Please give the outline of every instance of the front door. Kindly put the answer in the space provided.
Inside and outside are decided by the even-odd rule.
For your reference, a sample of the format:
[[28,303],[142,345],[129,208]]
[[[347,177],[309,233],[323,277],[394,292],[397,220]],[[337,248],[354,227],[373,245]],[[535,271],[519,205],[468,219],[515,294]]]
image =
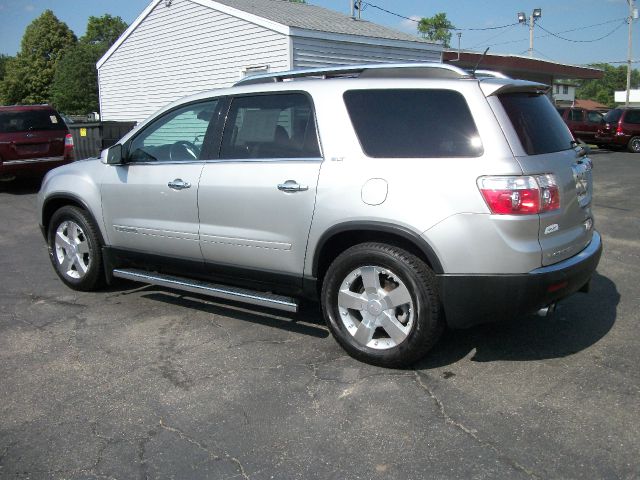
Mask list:
[[228,276],[227,281],[250,280],[258,281],[262,278],[279,283],[294,285],[301,280],[309,231],[314,209],[317,181],[322,160],[319,148],[311,99],[304,93],[273,93],[232,98],[223,136],[219,159],[206,161],[203,169],[198,196],[200,211],[200,244],[208,271],[215,276]]
[[126,163],[110,168],[102,186],[103,214],[111,246],[118,249],[181,259],[202,261],[198,238],[198,185],[203,166],[200,156],[206,133],[217,101],[210,100],[184,106],[161,115],[158,119],[144,128],[125,145],[128,155]]

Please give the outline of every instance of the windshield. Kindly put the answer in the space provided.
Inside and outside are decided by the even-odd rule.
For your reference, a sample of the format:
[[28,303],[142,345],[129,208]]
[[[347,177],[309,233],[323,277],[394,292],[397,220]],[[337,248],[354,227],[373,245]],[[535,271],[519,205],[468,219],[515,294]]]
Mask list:
[[620,109],[616,109],[609,111],[604,117],[604,121],[607,123],[616,123],[620,120],[623,111]]
[[22,132],[50,130],[66,130],[66,126],[61,117],[54,110],[26,110],[22,111],[10,111],[0,112],[0,133]]
[[573,137],[561,117],[545,95],[536,93],[506,93],[498,96],[517,134],[524,149],[528,155],[534,155],[562,151],[572,148]]

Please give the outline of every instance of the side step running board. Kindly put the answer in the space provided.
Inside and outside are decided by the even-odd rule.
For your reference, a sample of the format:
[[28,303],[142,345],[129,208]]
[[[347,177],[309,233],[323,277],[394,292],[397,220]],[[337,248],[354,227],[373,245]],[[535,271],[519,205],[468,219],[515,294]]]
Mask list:
[[215,284],[174,276],[134,269],[113,269],[113,276],[134,281],[141,282],[213,297],[292,312],[298,312],[298,303],[292,298],[274,294]]

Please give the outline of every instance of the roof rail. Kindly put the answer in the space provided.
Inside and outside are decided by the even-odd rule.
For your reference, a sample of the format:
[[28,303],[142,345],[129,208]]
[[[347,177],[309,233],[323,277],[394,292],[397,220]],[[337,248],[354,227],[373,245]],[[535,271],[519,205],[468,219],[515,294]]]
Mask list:
[[287,71],[252,75],[242,79],[234,84],[234,86],[264,83],[274,83],[303,78],[319,78],[323,79],[345,77],[377,78],[468,78],[471,74],[453,65],[432,62],[426,63],[373,64],[357,65],[347,65],[343,66],[293,70]]
[[489,77],[490,78],[510,79],[512,78],[500,72],[496,71],[488,70],[484,70],[480,69],[475,71],[475,77],[478,78],[485,78]]

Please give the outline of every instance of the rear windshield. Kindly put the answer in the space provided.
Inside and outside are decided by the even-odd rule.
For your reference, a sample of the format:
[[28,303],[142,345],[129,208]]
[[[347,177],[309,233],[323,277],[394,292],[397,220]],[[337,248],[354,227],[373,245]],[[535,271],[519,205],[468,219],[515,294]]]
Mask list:
[[620,119],[622,115],[623,111],[620,109],[615,109],[610,111],[605,114],[604,119],[605,123],[617,123]]
[[363,150],[369,157],[380,158],[476,157],[484,153],[478,132],[465,99],[459,92],[448,90],[384,89],[386,90],[353,90],[345,92],[344,99],[350,117]]
[[555,152],[570,149],[572,145],[573,139],[566,125],[549,100],[545,95],[534,93],[506,93],[498,96],[514,128],[525,151],[529,155],[534,155]]
[[54,110],[26,110],[24,111],[8,111],[0,112],[0,133],[52,130],[66,130],[67,128],[61,117]]

